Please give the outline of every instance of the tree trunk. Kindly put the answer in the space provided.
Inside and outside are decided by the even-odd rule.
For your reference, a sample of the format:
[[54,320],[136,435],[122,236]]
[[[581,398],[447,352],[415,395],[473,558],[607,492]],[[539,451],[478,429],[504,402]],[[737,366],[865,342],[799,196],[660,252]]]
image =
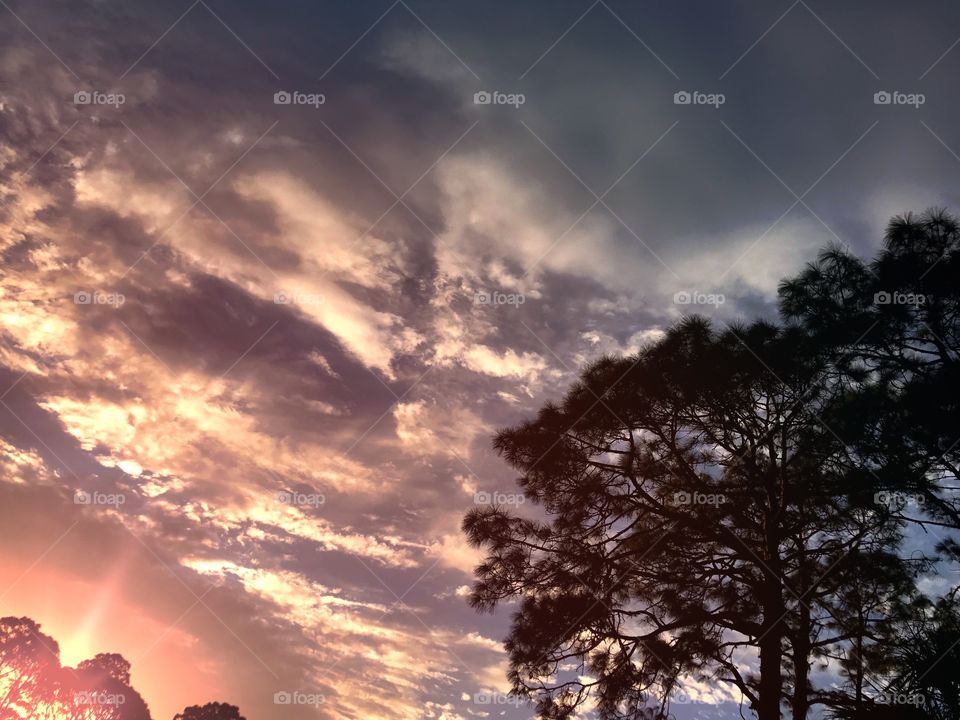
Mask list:
[[768,588],[763,602],[764,614],[763,626],[764,634],[760,641],[760,676],[757,711],[759,720],[781,720],[780,706],[782,697],[782,670],[783,604],[778,580],[776,587]]
[[809,656],[811,647],[810,632],[810,617],[809,610],[803,604],[798,609],[799,619],[797,632],[793,642],[793,656],[794,686],[792,702],[792,720],[806,720],[809,709]]
[[[794,684],[791,707],[793,720],[806,720],[810,705],[809,698],[809,679],[812,623],[810,609],[802,599],[806,597],[811,589],[811,575],[805,545],[801,555],[798,575],[800,599],[797,606],[797,622],[796,633],[792,643]],[[803,540],[798,540],[798,545],[803,546]]]
[[[763,633],[759,641],[760,676],[757,711],[759,720],[781,720],[780,708],[783,690],[782,663],[783,656],[782,641],[785,631],[784,616],[785,612],[782,592],[779,523],[779,498],[775,490],[776,484],[772,482],[767,485],[768,512],[765,522],[765,556],[762,570],[764,579],[761,602],[763,615],[762,627]],[[775,453],[771,447],[771,457]]]

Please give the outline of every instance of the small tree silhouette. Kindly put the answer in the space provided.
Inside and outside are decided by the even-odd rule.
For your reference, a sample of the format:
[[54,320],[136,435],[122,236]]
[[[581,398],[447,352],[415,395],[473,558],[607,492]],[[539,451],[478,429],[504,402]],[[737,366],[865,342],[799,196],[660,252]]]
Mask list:
[[[76,668],[62,667],[59,658],[59,647],[53,638],[42,633],[38,624],[30,618],[0,617],[0,720],[151,720],[149,709],[141,696],[131,686],[130,663],[119,654],[102,653],[80,663]],[[223,703],[212,702],[202,706],[191,706],[175,716],[175,720],[244,720],[237,707]]]
[[174,720],[246,720],[240,713],[239,708],[235,706],[217,702],[212,702],[202,706],[195,706],[187,707],[183,712],[176,715]]
[[0,617],[0,717],[22,717],[32,709],[51,701],[55,693],[52,680],[59,669],[59,646],[53,638],[42,633],[38,624],[29,618]]

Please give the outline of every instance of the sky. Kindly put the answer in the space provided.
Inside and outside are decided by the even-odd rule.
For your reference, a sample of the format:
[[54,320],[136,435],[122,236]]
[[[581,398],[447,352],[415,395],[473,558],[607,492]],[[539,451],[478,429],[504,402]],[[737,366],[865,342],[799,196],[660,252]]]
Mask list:
[[[618,0],[491,2],[388,0],[303,2],[86,0],[35,2],[0,0],[0,615],[30,615],[61,643],[64,663],[114,650],[133,662],[133,682],[159,719],[190,705],[219,699],[239,705],[248,719],[530,717],[529,709],[503,704],[510,606],[479,616],[465,602],[479,554],[463,541],[459,521],[477,503],[516,492],[514,472],[491,450],[490,436],[560,396],[584,365],[606,353],[633,352],[691,311],[723,321],[774,315],[777,283],[833,242],[865,257],[877,250],[890,215],[959,204],[960,134],[955,79],[960,66],[960,7],[950,2],[842,4],[820,2],[641,3]],[[705,685],[691,695],[712,704],[733,696]],[[318,703],[277,707],[276,693],[297,693]]]

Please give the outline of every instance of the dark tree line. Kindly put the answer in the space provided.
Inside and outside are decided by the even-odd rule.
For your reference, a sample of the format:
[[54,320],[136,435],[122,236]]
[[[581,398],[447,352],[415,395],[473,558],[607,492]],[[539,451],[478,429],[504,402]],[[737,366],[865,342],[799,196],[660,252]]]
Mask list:
[[[881,254],[870,264],[832,247],[796,277],[781,283],[781,320],[719,327],[699,317],[688,318],[633,357],[603,358],[587,368],[560,404],[546,404],[534,419],[498,433],[493,446],[521,475],[518,483],[539,512],[519,515],[497,506],[475,509],[463,520],[468,539],[488,552],[470,601],[480,610],[493,610],[501,601],[519,601],[506,643],[513,692],[533,700],[540,718],[569,718],[589,700],[602,718],[665,718],[688,678],[733,686],[760,720],[807,718],[815,706],[836,718],[960,718],[960,609],[956,588],[938,599],[920,593],[917,580],[942,560],[960,560],[957,545],[947,539],[916,557],[902,552],[905,532],[938,529],[943,536],[960,527],[957,469],[960,458],[960,306],[960,230],[954,218],[937,211],[891,220]],[[816,671],[830,667],[838,681],[816,684]]]
[[[130,663],[119,654],[99,654],[73,668],[60,665],[59,644],[53,638],[43,633],[37,623],[30,618],[4,617],[0,619],[0,720],[151,720],[149,709],[140,694],[131,686]],[[209,703],[203,706],[191,706],[175,716],[174,720],[244,720],[237,707],[221,703]]]

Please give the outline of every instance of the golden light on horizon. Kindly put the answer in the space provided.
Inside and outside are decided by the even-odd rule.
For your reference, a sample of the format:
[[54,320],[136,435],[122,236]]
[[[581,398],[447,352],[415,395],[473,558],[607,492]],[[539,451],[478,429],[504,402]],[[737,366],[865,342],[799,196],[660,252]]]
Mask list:
[[72,667],[101,653],[118,653],[131,662],[132,685],[148,700],[154,719],[165,720],[200,699],[212,700],[223,695],[221,661],[205,653],[203,644],[184,628],[196,622],[217,621],[203,616],[207,611],[198,606],[187,612],[190,602],[178,613],[162,620],[146,613],[142,607],[127,601],[124,586],[136,577],[128,557],[111,568],[108,582],[87,580],[45,568],[42,563],[32,568],[8,562],[0,562],[0,575],[23,578],[0,601],[0,615],[30,616],[39,623],[44,634],[52,636],[59,645],[61,666]]

